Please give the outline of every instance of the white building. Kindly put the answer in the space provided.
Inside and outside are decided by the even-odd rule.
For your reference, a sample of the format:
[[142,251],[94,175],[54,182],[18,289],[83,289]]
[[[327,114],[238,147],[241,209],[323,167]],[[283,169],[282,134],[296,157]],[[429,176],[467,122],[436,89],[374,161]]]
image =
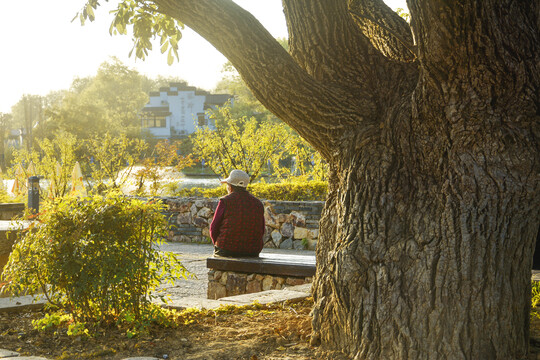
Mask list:
[[158,91],[149,93],[150,101],[141,111],[142,128],[148,130],[154,137],[161,139],[176,138],[186,136],[194,132],[197,125],[201,126],[206,125],[214,127],[206,113],[206,109],[214,109],[218,106],[223,106],[233,96],[226,94],[211,94],[206,91],[196,89],[195,87],[189,86],[184,82],[170,83],[170,87],[162,87]]

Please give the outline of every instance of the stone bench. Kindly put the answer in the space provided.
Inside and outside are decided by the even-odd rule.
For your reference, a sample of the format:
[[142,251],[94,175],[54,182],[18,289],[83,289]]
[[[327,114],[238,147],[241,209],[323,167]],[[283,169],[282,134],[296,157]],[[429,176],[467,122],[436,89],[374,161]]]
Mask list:
[[315,256],[309,255],[296,255],[261,253],[259,258],[242,258],[212,257],[207,259],[207,269],[209,267],[207,299],[218,299],[224,297],[257,292],[268,290],[281,289],[288,286],[300,285],[311,282],[316,270]]

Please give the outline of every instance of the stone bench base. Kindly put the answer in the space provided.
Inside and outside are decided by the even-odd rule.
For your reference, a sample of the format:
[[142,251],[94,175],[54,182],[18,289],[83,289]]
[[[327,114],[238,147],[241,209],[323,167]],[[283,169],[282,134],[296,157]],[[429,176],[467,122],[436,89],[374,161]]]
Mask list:
[[217,299],[225,297],[258,292],[269,290],[279,290],[289,286],[301,285],[307,283],[311,283],[312,277],[279,276],[275,275],[216,270],[210,269],[208,275],[208,282],[207,299]]

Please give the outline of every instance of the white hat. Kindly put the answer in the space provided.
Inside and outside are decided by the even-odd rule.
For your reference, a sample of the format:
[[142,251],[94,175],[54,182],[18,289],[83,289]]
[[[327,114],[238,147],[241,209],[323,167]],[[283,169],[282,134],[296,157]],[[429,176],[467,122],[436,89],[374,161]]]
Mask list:
[[234,186],[247,187],[249,183],[250,179],[250,176],[245,172],[241,170],[232,170],[228,178],[220,181],[222,183],[227,183]]

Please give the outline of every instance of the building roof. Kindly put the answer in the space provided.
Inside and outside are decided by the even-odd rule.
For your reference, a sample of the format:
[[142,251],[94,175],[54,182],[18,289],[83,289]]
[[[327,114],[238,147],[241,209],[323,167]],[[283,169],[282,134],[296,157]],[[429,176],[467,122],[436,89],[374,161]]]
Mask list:
[[217,105],[221,106],[225,103],[230,99],[234,97],[233,96],[229,94],[208,94],[207,96],[206,94],[206,99],[205,103],[212,105]]
[[142,110],[142,111],[149,112],[156,112],[165,111],[169,111],[169,105],[165,105],[163,106],[145,106]]

